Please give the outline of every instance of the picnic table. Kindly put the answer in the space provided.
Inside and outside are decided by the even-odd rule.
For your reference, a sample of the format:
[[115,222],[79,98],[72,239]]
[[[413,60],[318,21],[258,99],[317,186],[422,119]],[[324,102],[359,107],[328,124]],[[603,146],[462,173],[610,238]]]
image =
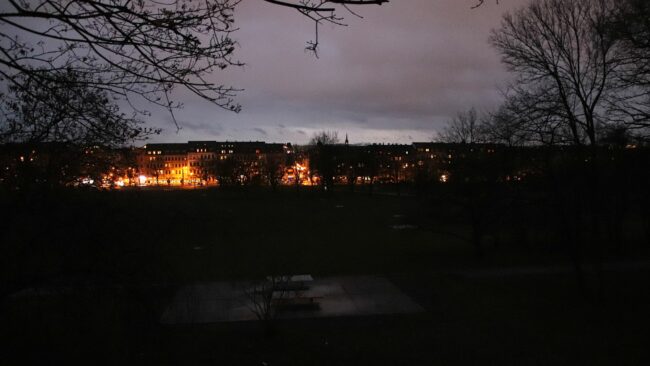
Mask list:
[[306,306],[314,306],[318,305],[318,300],[324,296],[309,287],[313,282],[313,277],[308,274],[303,275],[281,276],[278,278],[271,278],[271,280],[275,279],[274,283],[275,283],[272,294],[271,304],[277,307]]
[[300,275],[280,276],[272,277],[270,276],[266,279],[274,283],[273,291],[293,291],[304,290],[308,289],[313,281],[313,277],[309,274],[304,274]]
[[320,303],[317,302],[324,297],[319,294],[312,291],[274,291],[272,295],[271,304],[278,307],[303,306],[316,306]]

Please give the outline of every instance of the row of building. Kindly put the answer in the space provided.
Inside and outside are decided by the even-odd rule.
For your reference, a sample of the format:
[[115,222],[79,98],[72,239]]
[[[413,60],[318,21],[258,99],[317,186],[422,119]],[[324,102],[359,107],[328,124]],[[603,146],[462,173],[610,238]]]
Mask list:
[[204,185],[217,184],[227,175],[231,176],[238,173],[240,181],[246,178],[250,179],[263,173],[262,169],[271,161],[278,161],[282,166],[292,163],[294,151],[291,144],[264,143],[259,141],[251,142],[190,141],[186,143],[147,144],[137,151],[137,159],[139,175],[138,184],[155,185]]
[[[267,143],[258,141],[248,142],[190,141],[186,143],[162,144],[148,144],[138,150],[137,157],[139,177],[137,183],[147,185],[168,185],[172,186],[221,184],[228,180],[232,183],[245,184],[250,182],[273,183],[288,185],[294,184],[309,185],[320,184],[329,178],[333,184],[349,183],[390,183],[412,181],[423,171],[443,181],[447,179],[448,165],[457,157],[462,157],[469,147],[461,144],[451,144],[424,142],[409,144],[373,144],[357,145],[343,144],[294,147],[290,144]],[[486,154],[494,153],[498,149],[498,145],[474,145],[471,150],[477,149]]]
[[[468,154],[473,153],[488,157],[505,148],[499,145],[479,144],[475,145],[422,142],[410,144],[376,144],[352,145],[347,143],[330,145],[302,146],[277,143],[229,141],[190,141],[186,143],[153,143],[140,147],[116,149],[107,149],[96,146],[79,148],[58,144],[41,144],[37,146],[9,145],[2,146],[1,163],[6,166],[0,179],[5,182],[16,181],[27,175],[28,179],[43,179],[62,184],[88,184],[108,186],[162,186],[185,187],[234,184],[289,185],[394,183],[415,181],[423,177],[429,180],[447,181],[453,162],[460,161]],[[48,171],[47,175],[33,178],[29,175],[37,171]]]

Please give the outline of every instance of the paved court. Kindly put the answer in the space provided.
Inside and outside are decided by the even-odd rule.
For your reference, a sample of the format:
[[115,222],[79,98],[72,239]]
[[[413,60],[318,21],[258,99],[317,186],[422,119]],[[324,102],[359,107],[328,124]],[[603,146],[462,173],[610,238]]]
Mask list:
[[[425,311],[391,282],[383,277],[373,276],[348,276],[338,277],[316,278],[306,292],[318,296],[319,306],[288,308],[279,312],[277,318],[300,318],[410,313]],[[187,286],[179,290],[171,303],[162,316],[162,322],[166,324],[188,324],[256,320],[255,314],[251,310],[251,302],[245,291],[247,284],[242,282],[215,282]]]

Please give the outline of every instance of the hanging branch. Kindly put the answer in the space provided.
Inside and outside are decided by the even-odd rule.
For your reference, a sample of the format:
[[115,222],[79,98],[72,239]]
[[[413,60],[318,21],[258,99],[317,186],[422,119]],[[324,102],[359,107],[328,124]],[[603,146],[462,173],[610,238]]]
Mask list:
[[316,58],[318,58],[319,35],[319,27],[321,23],[328,23],[340,26],[348,26],[344,22],[344,18],[337,15],[337,11],[340,7],[357,17],[362,18],[360,15],[350,9],[351,6],[381,5],[390,1],[388,0],[299,0],[294,2],[279,0],[262,0],[269,3],[294,9],[314,22],[314,39],[307,42],[306,51],[313,53]]
[[[27,90],[26,79],[32,84],[45,86],[61,82],[71,87],[79,86],[107,93],[114,99],[130,102],[136,96],[168,110],[174,119],[173,110],[183,105],[172,98],[172,91],[180,87],[222,108],[237,112],[241,108],[234,100],[237,89],[208,81],[207,76],[214,71],[243,64],[233,58],[236,42],[229,37],[235,30],[233,12],[240,0],[204,0],[191,2],[183,0],[152,1],[136,0],[9,0],[0,13],[0,78],[16,89]],[[60,80],[60,72],[72,72],[79,77]]]

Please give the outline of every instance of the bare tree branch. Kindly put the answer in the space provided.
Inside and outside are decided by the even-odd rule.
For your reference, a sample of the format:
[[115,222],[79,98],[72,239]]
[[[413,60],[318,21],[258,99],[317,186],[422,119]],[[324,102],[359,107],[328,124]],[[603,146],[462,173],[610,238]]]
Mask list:
[[269,3],[294,9],[298,11],[304,16],[314,22],[314,39],[307,42],[306,51],[311,52],[318,58],[319,35],[319,27],[321,23],[329,23],[340,26],[348,26],[344,22],[344,18],[337,15],[339,7],[344,9],[357,17],[361,17],[359,14],[351,10],[349,6],[381,5],[390,1],[388,0],[299,0],[295,1],[277,0],[262,0]]
[[[105,92],[130,104],[135,96],[165,108],[173,115],[173,109],[182,106],[171,98],[171,91],[180,86],[218,106],[235,112],[241,109],[233,100],[238,89],[209,82],[206,76],[216,70],[242,64],[232,58],[236,44],[230,37],[234,29],[233,10],[240,0],[206,0],[190,2],[175,0],[164,2],[135,0],[12,0],[0,15],[0,78],[17,89],[26,89],[26,85],[19,83],[28,80],[32,84],[63,83],[69,87],[81,86]],[[58,76],[58,72],[72,72],[80,77],[63,80]],[[19,73],[27,77],[13,77]],[[34,42],[26,41],[35,38]]]
[[606,32],[615,4],[614,0],[543,0],[534,2],[512,14],[505,15],[500,28],[493,31],[490,42],[501,53],[503,62],[519,76],[515,90],[522,92],[529,91],[550,101],[554,99],[553,108],[543,108],[541,112],[551,112],[566,125],[574,143],[580,145],[586,142],[592,145],[597,143],[598,130],[608,122],[607,115],[608,101],[623,89],[616,76],[623,64],[617,41]]

